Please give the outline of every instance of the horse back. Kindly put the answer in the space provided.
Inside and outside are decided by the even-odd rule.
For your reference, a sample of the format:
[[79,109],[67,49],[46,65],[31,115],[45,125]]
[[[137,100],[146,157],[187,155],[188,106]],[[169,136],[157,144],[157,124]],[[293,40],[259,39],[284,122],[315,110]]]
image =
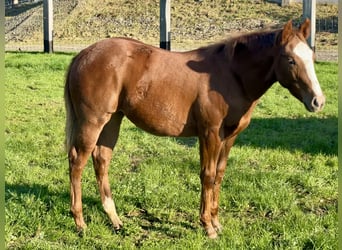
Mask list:
[[79,53],[73,61],[68,74],[69,90],[74,102],[78,102],[73,106],[79,108],[78,113],[83,116],[91,115],[100,116],[105,113],[123,112],[133,123],[152,134],[173,136],[186,135],[195,135],[196,126],[195,117],[193,110],[200,87],[199,82],[206,82],[186,65],[190,57],[185,53],[169,52],[131,39],[121,38],[112,38],[103,40],[90,46]]

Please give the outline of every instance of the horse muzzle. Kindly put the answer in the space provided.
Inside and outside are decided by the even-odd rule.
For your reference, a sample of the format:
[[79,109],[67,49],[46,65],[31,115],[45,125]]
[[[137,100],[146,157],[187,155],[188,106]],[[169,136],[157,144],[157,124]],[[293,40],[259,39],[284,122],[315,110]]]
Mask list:
[[325,104],[325,96],[323,95],[319,96],[314,96],[313,98],[306,101],[304,101],[305,106],[308,111],[311,112],[317,112],[322,110]]

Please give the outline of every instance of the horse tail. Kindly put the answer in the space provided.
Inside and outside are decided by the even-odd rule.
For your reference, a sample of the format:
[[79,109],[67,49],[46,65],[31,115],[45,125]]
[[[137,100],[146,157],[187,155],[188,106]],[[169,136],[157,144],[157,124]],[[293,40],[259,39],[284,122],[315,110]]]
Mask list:
[[71,79],[71,75],[72,67],[75,61],[76,57],[75,56],[69,66],[66,76],[64,92],[64,97],[66,113],[65,137],[65,149],[68,154],[74,142],[73,135],[75,125],[76,117],[69,89],[69,87]]

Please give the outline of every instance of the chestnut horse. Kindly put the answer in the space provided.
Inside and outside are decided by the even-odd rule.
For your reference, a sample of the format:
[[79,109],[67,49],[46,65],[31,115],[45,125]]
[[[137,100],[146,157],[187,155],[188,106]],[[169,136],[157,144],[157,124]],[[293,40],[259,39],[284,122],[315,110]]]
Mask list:
[[81,176],[88,158],[92,157],[102,203],[115,229],[122,228],[122,223],[117,214],[108,179],[108,171],[113,149],[118,139],[120,124],[124,115],[139,128],[156,135],[179,137],[197,136],[199,140],[201,189],[200,220],[208,236],[214,239],[222,228],[218,217],[220,185],[223,177],[229,152],[238,134],[248,126],[252,112],[259,98],[277,81],[305,105],[307,111],[316,112],[323,108],[325,100],[314,70],[314,54],[307,44],[306,40],[310,32],[310,20],[305,20],[298,29],[293,28],[292,21],[287,22],[282,29],[253,32],[239,35],[209,46],[186,52],[171,52],[154,47],[132,39],[122,38],[111,38],[100,41],[83,50],[73,59],[67,75],[65,87],[65,102],[67,114],[66,127],[66,145],[68,154],[71,189],[71,210],[78,231],[82,232],[86,227],[82,211]]

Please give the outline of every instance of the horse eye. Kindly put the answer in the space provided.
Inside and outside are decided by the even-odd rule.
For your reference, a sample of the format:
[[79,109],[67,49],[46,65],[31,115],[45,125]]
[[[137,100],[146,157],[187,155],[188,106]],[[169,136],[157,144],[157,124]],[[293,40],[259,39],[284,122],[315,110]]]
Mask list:
[[291,57],[288,57],[288,63],[291,65],[295,65],[296,64],[295,60]]

